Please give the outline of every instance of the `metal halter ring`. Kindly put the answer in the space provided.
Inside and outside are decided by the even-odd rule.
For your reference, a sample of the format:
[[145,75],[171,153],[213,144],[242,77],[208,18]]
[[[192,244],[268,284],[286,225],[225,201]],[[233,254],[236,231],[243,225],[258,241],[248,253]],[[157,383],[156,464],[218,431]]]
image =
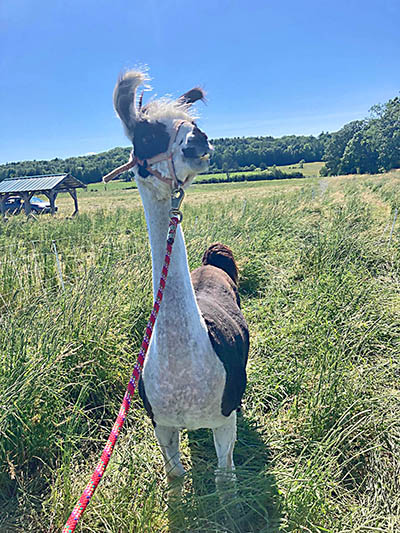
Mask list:
[[171,194],[171,208],[169,212],[170,218],[175,217],[178,219],[178,223],[182,222],[183,216],[183,215],[180,209],[185,193],[182,187],[174,188]]
[[169,214],[170,218],[176,217],[178,219],[178,223],[182,223],[181,222],[183,218],[183,215],[181,211],[177,209],[170,209]]

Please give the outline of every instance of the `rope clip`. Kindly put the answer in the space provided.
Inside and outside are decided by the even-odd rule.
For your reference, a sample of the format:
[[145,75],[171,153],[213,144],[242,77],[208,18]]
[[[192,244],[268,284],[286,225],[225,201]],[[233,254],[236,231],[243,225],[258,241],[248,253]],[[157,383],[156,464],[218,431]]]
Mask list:
[[171,194],[171,208],[169,212],[170,217],[177,217],[179,223],[183,220],[183,215],[180,209],[185,194],[183,188],[179,187],[174,189],[173,190]]

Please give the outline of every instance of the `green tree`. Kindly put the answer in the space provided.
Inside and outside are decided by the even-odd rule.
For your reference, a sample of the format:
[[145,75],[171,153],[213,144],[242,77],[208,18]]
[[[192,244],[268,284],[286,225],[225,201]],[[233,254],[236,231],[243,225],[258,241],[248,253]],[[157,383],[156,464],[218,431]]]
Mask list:
[[356,132],[347,144],[342,155],[338,169],[340,174],[359,173],[373,173],[378,171],[378,155],[374,148],[370,138],[367,129]]
[[327,175],[338,175],[341,171],[341,162],[343,154],[348,143],[356,133],[362,130],[365,125],[364,121],[356,120],[358,121],[353,121],[347,124],[338,131],[332,134],[326,145],[324,157],[325,164],[327,171]]

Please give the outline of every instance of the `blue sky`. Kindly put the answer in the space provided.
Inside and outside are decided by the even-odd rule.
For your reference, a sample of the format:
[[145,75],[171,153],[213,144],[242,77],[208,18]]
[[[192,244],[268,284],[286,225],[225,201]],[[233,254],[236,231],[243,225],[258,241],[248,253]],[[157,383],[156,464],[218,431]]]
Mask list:
[[260,135],[311,134],[336,130],[351,120],[365,117],[372,105],[398,95],[400,90],[400,0],[279,0],[202,0],[61,0],[0,0],[0,162],[74,156],[129,145],[112,107],[112,92],[117,77],[121,70],[143,64],[149,65],[154,93],[178,95],[199,83],[208,92],[208,104],[197,106],[201,115],[200,126],[212,137]]

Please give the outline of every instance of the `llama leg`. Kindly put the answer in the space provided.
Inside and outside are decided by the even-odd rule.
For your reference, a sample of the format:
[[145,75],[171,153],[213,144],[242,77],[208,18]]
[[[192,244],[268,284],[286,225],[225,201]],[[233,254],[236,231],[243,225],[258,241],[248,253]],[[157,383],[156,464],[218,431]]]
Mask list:
[[185,471],[180,461],[179,444],[179,431],[175,428],[156,425],[155,430],[155,434],[163,455],[166,474],[169,483],[173,482],[176,478],[182,477],[185,473]]
[[242,531],[238,526],[243,515],[243,510],[237,495],[236,476],[234,472],[235,468],[233,458],[233,452],[236,439],[236,410],[230,416],[225,424],[213,430],[214,440],[215,447],[218,459],[218,467],[215,473],[216,486],[219,500],[222,505],[221,514],[221,523],[225,524],[228,531]]
[[234,472],[233,452],[236,439],[236,410],[230,416],[225,424],[213,430],[214,442],[218,460],[218,468],[216,472],[216,482],[218,486],[226,482],[234,482],[236,479]]

